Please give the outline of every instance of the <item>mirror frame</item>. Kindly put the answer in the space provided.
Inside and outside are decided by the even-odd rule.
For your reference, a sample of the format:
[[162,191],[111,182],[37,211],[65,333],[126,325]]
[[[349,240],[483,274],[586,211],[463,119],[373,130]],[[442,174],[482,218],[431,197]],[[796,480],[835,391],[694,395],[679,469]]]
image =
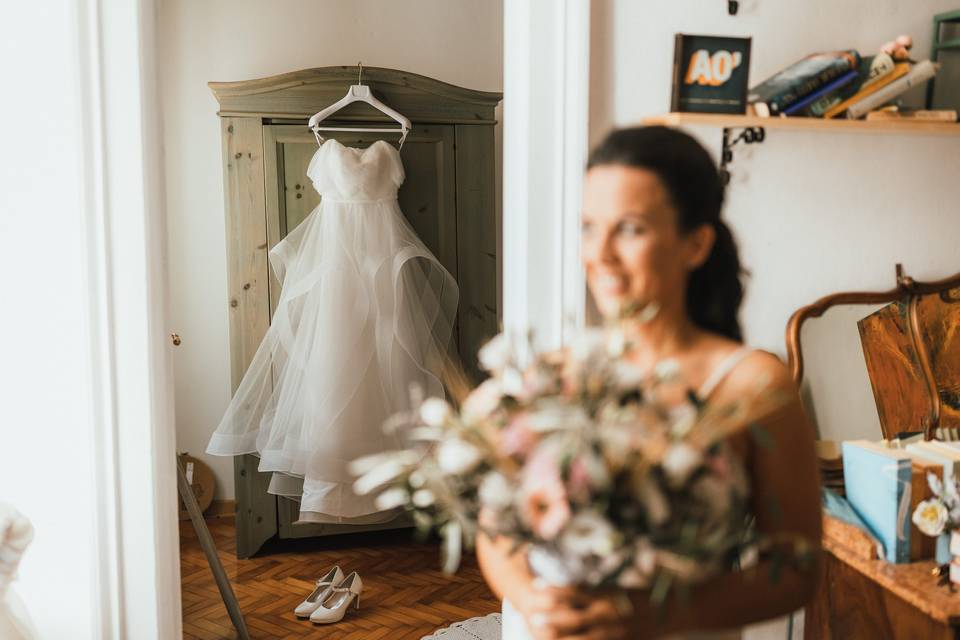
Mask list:
[[930,440],[939,426],[941,410],[941,402],[927,351],[921,339],[917,310],[917,303],[922,295],[940,293],[960,286],[960,273],[941,280],[926,282],[917,281],[904,273],[902,266],[899,262],[896,266],[896,286],[888,291],[876,292],[841,292],[827,295],[810,304],[796,310],[788,321],[785,333],[788,366],[794,381],[798,386],[803,378],[804,366],[800,335],[803,323],[808,319],[820,317],[830,308],[838,305],[891,303],[899,301],[908,305],[910,335],[914,348],[918,355],[930,405],[929,416],[924,425],[924,440]]

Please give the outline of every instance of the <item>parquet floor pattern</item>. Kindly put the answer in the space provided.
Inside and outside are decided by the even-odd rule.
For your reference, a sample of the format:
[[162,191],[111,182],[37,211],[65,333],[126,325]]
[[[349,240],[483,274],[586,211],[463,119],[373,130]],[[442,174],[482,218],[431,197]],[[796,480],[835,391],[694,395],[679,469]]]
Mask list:
[[[376,532],[293,541],[272,541],[254,559],[236,560],[233,517],[209,518],[208,525],[241,606],[251,637],[260,640],[300,639],[349,640],[417,640],[453,622],[498,611],[500,604],[485,585],[473,555],[465,556],[457,575],[445,576],[440,569],[440,555],[437,543],[419,543],[404,531]],[[236,635],[190,522],[180,524],[181,572],[184,639],[205,640],[234,639]],[[293,609],[313,590],[315,581],[336,563],[347,573],[356,569],[364,583],[359,610],[351,609],[340,623],[322,626],[294,618]]]

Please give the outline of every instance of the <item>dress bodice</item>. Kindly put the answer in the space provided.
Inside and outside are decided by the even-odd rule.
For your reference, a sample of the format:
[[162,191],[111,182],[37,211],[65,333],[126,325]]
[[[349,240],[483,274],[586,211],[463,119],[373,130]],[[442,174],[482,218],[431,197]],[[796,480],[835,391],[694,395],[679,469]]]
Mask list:
[[364,149],[345,146],[335,139],[328,139],[319,147],[308,166],[307,173],[317,191],[324,199],[352,202],[376,201],[396,198],[397,192],[404,179],[403,166],[397,149],[385,141],[379,140]]

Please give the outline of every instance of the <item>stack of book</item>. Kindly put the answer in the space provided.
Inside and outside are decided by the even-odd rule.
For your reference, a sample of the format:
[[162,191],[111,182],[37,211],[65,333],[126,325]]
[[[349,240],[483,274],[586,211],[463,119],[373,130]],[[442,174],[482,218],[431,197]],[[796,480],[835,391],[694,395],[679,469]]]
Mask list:
[[831,118],[845,116],[853,119],[860,118],[892,101],[911,88],[924,84],[936,74],[938,65],[929,60],[913,63],[908,61],[896,62],[889,54],[883,53],[863,58],[854,50],[813,54],[786,68],[750,90],[747,100],[753,113],[761,117],[792,116]]
[[821,440],[816,443],[821,479],[824,487],[830,489],[840,496],[845,496],[843,472],[843,462],[841,449],[837,442],[833,441]]
[[941,479],[950,478],[960,470],[960,448],[945,443],[925,442],[899,443],[905,448],[897,448],[896,442],[843,441],[842,448],[844,482],[846,499],[867,526],[871,534],[882,543],[887,561],[899,563],[930,559],[936,555],[936,539],[925,535],[911,522],[911,516],[919,503],[933,495],[928,482],[928,473]]

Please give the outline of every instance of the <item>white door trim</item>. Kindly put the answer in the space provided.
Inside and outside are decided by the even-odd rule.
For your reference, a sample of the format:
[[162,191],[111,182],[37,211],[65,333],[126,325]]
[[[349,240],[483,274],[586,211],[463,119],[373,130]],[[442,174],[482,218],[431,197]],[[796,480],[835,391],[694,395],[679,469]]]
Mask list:
[[165,219],[161,194],[162,177],[161,136],[155,60],[155,0],[137,0],[119,3],[106,0],[76,0],[78,84],[83,107],[76,119],[83,132],[82,164],[84,189],[85,255],[91,366],[89,384],[92,392],[96,487],[96,585],[90,599],[97,613],[92,638],[176,638],[181,636],[181,619],[173,399],[166,308]]
[[582,177],[587,155],[588,133],[590,7],[584,0],[504,0],[504,20],[503,269],[503,315],[505,328],[524,331],[532,328],[540,348],[553,348],[563,344],[568,327],[583,325],[586,292],[579,256],[580,201]]

